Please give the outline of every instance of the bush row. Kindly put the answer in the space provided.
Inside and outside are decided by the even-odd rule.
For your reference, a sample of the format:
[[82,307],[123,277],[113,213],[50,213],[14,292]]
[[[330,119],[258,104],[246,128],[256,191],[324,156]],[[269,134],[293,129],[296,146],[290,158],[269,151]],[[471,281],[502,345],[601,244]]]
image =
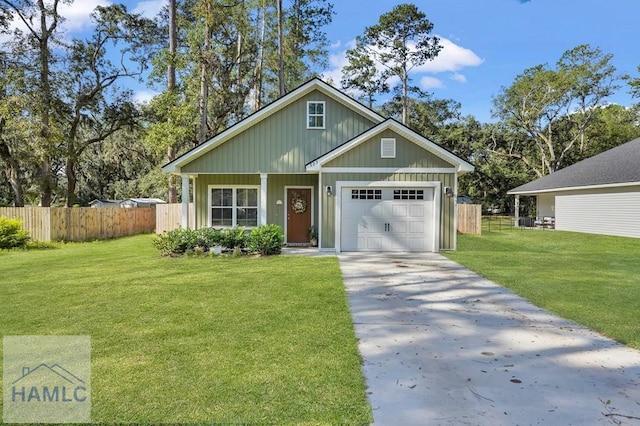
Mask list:
[[248,234],[243,227],[237,227],[224,229],[202,228],[195,230],[184,228],[178,228],[164,233],[154,238],[153,243],[163,256],[174,256],[192,252],[201,252],[208,253],[212,247],[219,246],[227,250],[239,250],[266,255],[279,254],[284,243],[284,235],[281,227],[274,224],[269,224],[253,228]]

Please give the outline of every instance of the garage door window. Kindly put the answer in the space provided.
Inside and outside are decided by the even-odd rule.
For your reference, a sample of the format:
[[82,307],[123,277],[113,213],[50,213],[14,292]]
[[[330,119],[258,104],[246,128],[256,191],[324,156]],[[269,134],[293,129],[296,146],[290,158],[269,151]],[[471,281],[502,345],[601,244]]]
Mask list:
[[356,200],[382,200],[382,191],[378,189],[353,189],[351,195],[351,199]]
[[398,189],[394,190],[393,199],[396,200],[424,200],[424,190],[414,189]]

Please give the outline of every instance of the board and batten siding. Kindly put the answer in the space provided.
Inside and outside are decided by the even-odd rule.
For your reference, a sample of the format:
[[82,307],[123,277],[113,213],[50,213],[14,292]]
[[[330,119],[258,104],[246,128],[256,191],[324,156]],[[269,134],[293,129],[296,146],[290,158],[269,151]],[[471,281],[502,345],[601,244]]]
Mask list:
[[[439,181],[443,187],[449,186],[455,189],[456,179],[455,173],[322,173],[321,178],[322,189],[329,185],[335,190],[337,181],[364,181],[375,182],[379,181],[414,182]],[[456,232],[454,220],[455,214],[455,198],[442,196],[440,210],[441,223],[440,230],[440,250],[450,250],[455,249],[455,242]],[[321,191],[323,213],[322,217],[321,242],[323,249],[335,249],[335,207],[336,196],[327,196],[326,191]]]
[[555,202],[556,220],[556,229],[568,231],[640,238],[640,186],[633,187],[564,192],[557,193]]
[[[317,182],[318,176],[314,174],[284,175],[273,174],[267,176],[267,222],[279,225],[284,228],[284,222],[286,217],[285,192],[285,187],[313,187],[313,204],[314,212],[313,217],[318,218],[317,193]],[[208,189],[210,185],[222,185],[231,187],[241,185],[261,186],[260,174],[221,174],[219,175],[200,175],[195,179],[196,197],[196,227],[199,228],[208,226]],[[278,199],[282,201],[281,205],[277,204]]]
[[[372,127],[375,123],[323,93],[316,90],[267,117],[229,140],[182,167],[181,173],[305,173],[305,164],[311,161]],[[325,129],[307,129],[307,101],[325,101]]]
[[[323,165],[323,167],[396,167],[427,168],[453,168],[455,167],[439,157],[431,153],[415,143],[397,134],[392,130],[386,130],[364,142],[329,162]],[[395,158],[381,158],[381,140],[384,138],[391,138],[396,140],[396,154]]]

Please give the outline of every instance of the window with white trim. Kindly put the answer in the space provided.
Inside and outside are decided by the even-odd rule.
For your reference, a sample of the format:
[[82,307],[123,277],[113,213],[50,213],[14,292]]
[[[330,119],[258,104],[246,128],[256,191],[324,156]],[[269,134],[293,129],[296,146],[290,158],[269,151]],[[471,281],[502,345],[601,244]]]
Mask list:
[[215,227],[231,227],[235,226],[252,227],[258,226],[258,201],[259,187],[215,187],[211,186],[209,190],[210,210],[210,226]]
[[307,104],[307,129],[325,129],[325,101],[308,101]]
[[381,158],[396,158],[396,138],[381,138]]

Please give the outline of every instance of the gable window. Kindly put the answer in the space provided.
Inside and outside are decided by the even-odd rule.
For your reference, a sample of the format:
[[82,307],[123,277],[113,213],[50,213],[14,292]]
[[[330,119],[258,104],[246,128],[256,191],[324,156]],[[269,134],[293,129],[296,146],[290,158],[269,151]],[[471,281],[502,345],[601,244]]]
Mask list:
[[325,101],[308,101],[307,104],[307,129],[325,129]]
[[236,226],[253,227],[258,226],[258,199],[259,187],[210,187],[209,194],[210,198],[210,226],[215,227],[231,227]]
[[396,138],[381,138],[381,158],[396,158]]

